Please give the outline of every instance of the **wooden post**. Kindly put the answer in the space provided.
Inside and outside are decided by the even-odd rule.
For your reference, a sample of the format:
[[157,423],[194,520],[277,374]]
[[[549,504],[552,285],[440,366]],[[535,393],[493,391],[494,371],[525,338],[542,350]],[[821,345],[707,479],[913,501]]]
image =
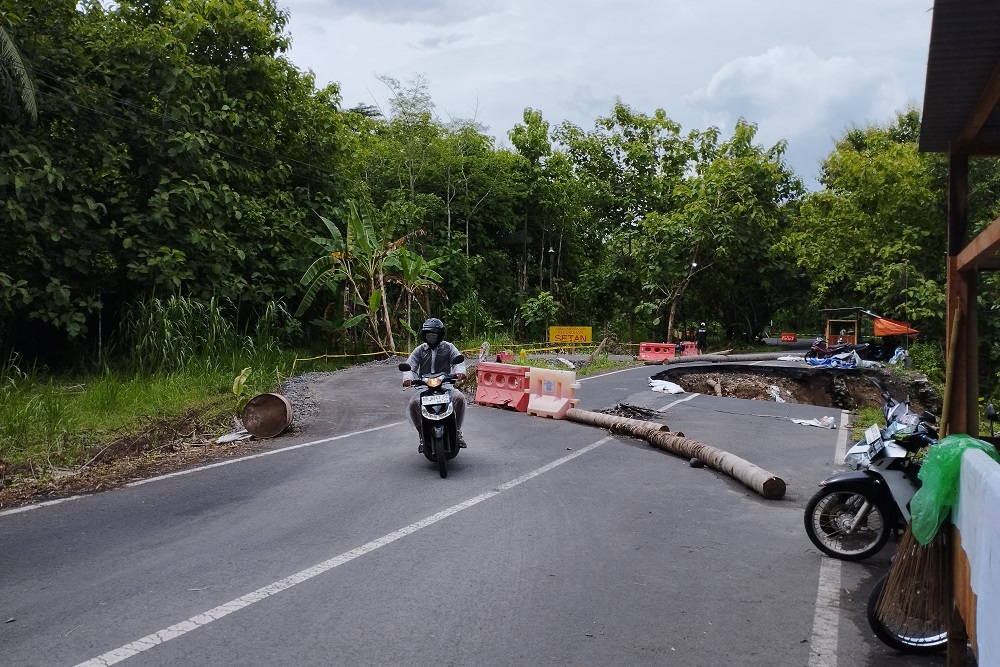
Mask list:
[[[947,324],[946,349],[956,351],[946,362],[946,378],[950,388],[950,396],[946,397],[949,409],[942,419],[948,424],[948,433],[970,433],[971,422],[977,422],[977,401],[976,376],[969,373],[977,366],[974,323],[978,320],[971,311],[975,306],[975,271],[959,272],[958,267],[958,256],[967,243],[968,219],[968,155],[949,153],[949,175],[947,273]],[[956,311],[961,311],[962,324],[956,328]]]
[[[978,318],[977,307],[978,273],[974,266],[964,270],[959,269],[959,255],[967,244],[968,226],[968,155],[950,151],[947,235],[947,321],[946,348],[948,352],[946,363],[946,407],[942,416],[942,436],[951,433],[969,433],[978,436]],[[952,558],[953,600],[948,627],[947,667],[963,667],[967,662],[968,629],[961,608],[968,582],[958,564],[960,558]],[[961,543],[956,529],[953,542],[956,552],[962,551]]]

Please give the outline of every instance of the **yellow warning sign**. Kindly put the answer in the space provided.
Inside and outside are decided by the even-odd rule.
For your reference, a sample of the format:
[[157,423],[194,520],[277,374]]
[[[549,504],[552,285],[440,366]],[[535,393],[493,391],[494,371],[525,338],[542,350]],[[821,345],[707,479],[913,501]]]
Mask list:
[[592,342],[592,327],[588,326],[553,326],[549,328],[549,342],[562,343],[588,343]]

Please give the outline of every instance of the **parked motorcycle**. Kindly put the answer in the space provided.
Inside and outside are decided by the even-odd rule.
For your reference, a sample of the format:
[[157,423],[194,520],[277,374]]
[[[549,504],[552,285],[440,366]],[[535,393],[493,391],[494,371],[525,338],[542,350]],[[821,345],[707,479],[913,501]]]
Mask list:
[[[451,400],[451,387],[458,379],[456,375],[449,373],[434,373],[412,379],[412,383],[420,393],[421,421],[421,430],[424,456],[430,461],[437,464],[441,478],[447,478],[447,462],[456,457],[460,449],[458,441],[456,418]],[[403,372],[412,371],[410,365],[404,362],[399,364],[398,369]],[[453,366],[464,362],[464,356],[458,355],[453,361]]]
[[805,359],[827,359],[842,354],[846,354],[852,352],[858,352],[859,356],[863,357],[865,352],[869,345],[868,343],[854,344],[841,341],[829,347],[824,337],[818,336],[813,342],[809,350],[805,355]]
[[[866,616],[869,626],[877,637],[888,646],[902,653],[924,655],[940,652],[947,648],[948,615],[944,609],[937,613],[921,604],[914,604],[908,613],[899,613],[898,609],[891,613],[880,613],[880,598],[889,578],[889,573],[885,573],[876,583],[869,596],[866,608]],[[914,580],[907,580],[906,585],[912,588],[912,595],[918,597],[928,591],[934,590],[937,582]],[[989,421],[991,438],[995,433],[995,425],[1000,418],[993,404],[987,404],[984,417]],[[929,571],[924,576],[937,577],[940,573]]]
[[926,412],[918,416],[909,410],[909,397],[902,401],[893,399],[884,383],[876,379],[872,381],[879,388],[883,399],[882,409],[887,425],[883,430],[875,423],[865,431],[864,436],[848,452],[844,462],[856,469],[835,474],[820,483],[821,488],[806,505],[804,521],[807,534],[816,547],[831,557],[852,561],[862,560],[875,554],[886,544],[892,531],[903,529],[909,520],[909,502],[921,484],[917,476],[920,464],[913,454],[937,441],[936,417]]

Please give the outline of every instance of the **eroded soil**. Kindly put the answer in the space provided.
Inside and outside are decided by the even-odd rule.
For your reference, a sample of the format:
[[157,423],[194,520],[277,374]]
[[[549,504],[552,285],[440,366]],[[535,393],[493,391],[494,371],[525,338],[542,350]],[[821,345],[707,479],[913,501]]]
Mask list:
[[868,407],[880,408],[882,404],[881,392],[872,382],[872,378],[880,379],[889,389],[892,396],[898,400],[910,396],[912,410],[919,413],[925,410],[938,415],[941,409],[941,400],[933,386],[921,377],[907,380],[881,370],[772,368],[748,373],[746,367],[713,369],[707,373],[702,369],[686,369],[679,367],[662,371],[653,378],[675,382],[687,391],[749,400],[780,401],[852,410]]

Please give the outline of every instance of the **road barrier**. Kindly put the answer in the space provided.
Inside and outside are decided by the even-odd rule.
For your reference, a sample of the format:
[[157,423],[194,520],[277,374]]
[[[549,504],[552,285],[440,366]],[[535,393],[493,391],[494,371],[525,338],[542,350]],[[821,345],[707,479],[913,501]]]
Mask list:
[[665,359],[669,359],[675,357],[675,345],[667,343],[656,343],[644,342],[640,344],[639,353],[639,359],[642,361],[661,361]]
[[528,387],[526,377],[529,367],[512,365],[503,363],[481,362],[477,366],[477,386],[474,400],[477,404],[508,408],[521,412],[526,412],[529,401],[529,396],[526,392]]
[[695,342],[686,341],[679,344],[682,346],[682,352],[677,356],[693,356],[701,354],[697,347],[697,343]]
[[575,371],[566,371],[537,368],[531,368],[526,375],[530,383],[526,391],[529,397],[527,411],[529,415],[559,419],[564,419],[567,410],[575,406],[580,401],[575,397],[575,390],[581,386],[577,380]]

